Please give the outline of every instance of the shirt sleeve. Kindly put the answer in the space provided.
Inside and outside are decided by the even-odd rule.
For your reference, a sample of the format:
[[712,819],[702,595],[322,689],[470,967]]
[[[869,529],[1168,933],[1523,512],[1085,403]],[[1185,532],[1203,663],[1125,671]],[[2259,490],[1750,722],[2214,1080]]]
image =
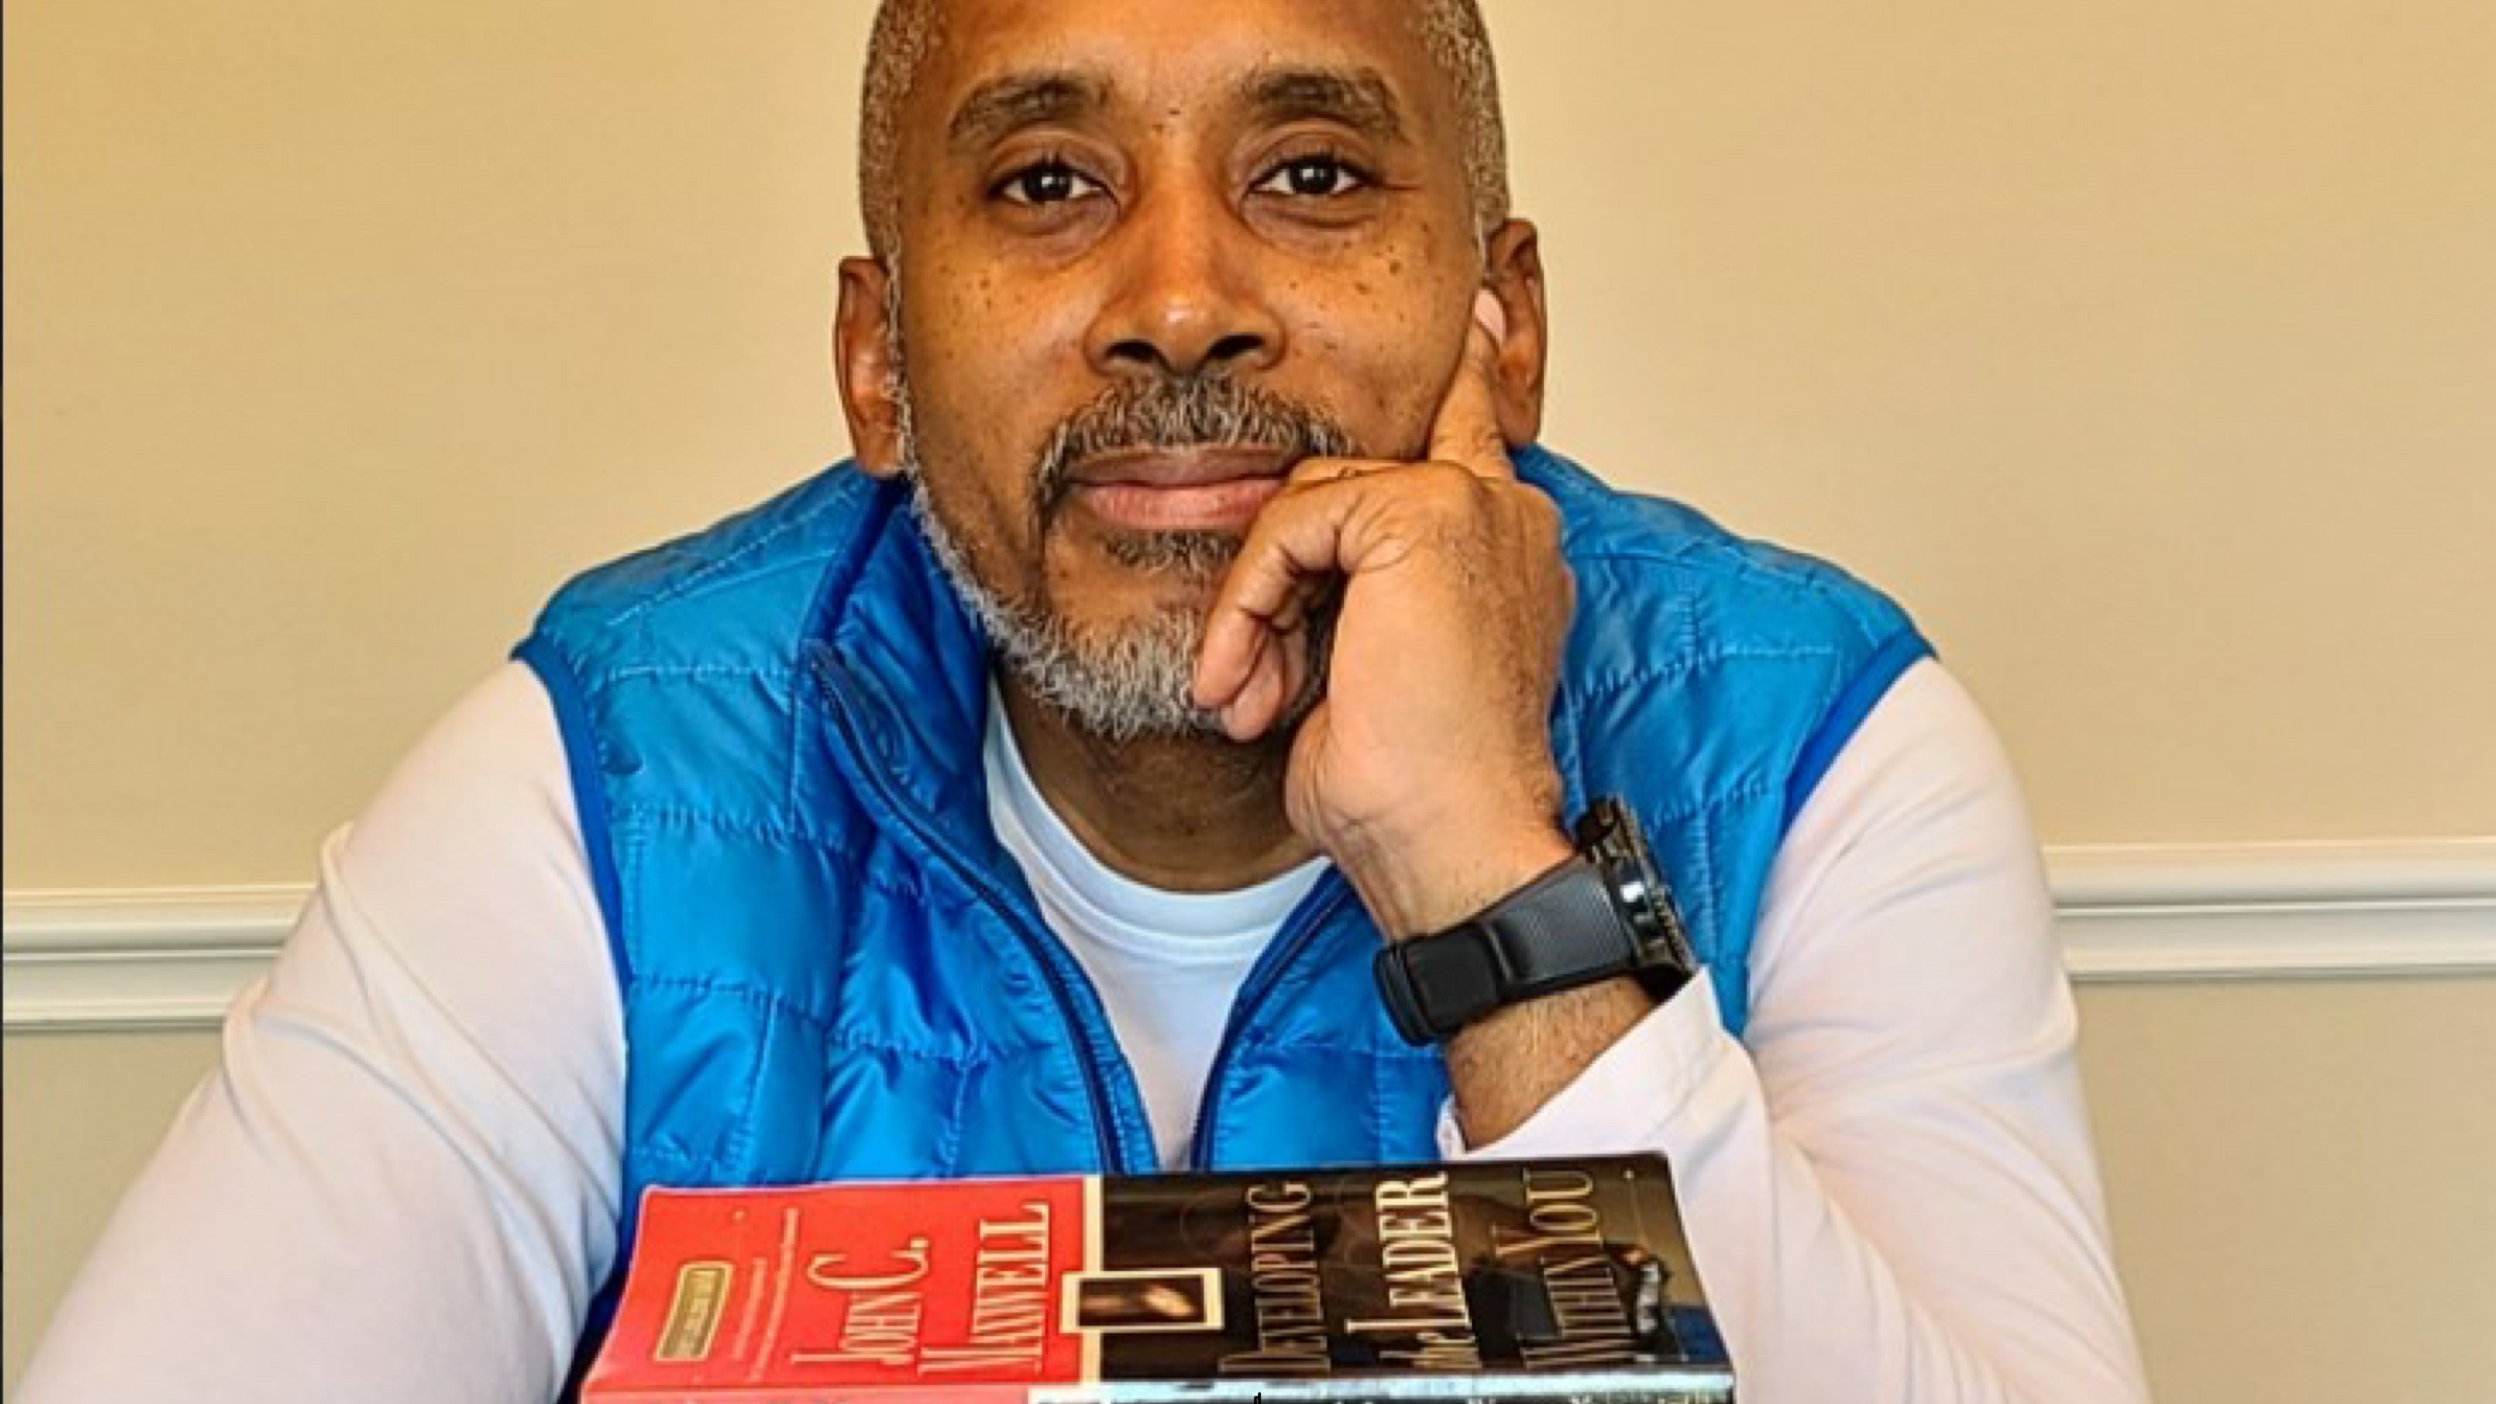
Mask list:
[[359,822],[324,846],[319,886],[268,977],[240,997],[224,1025],[222,1066],[193,1093],[64,1300],[21,1385],[20,1404],[279,1404],[333,1400],[542,1404],[558,1391],[588,1302],[615,1256],[623,1072],[620,1010],[549,699],[532,675],[514,664],[485,681],[412,752]]
[[[1510,1157],[1656,1150],[1670,1159],[1697,1266],[1751,1404],[1943,1404],[2147,1401],[2136,1345],[2115,1272],[2075,1055],[2076,1015],[2053,936],[2052,910],[2030,824],[2007,761],[1972,701],[1945,671],[1930,662],[1913,667],[1869,715],[1796,819],[1773,867],[1750,967],[1752,1015],[1740,1042],[1724,1031],[1708,980],[1697,979],[1598,1058],[1526,1124],[1476,1155]],[[1442,1121],[1443,1148],[1465,1152],[1451,1117]]]

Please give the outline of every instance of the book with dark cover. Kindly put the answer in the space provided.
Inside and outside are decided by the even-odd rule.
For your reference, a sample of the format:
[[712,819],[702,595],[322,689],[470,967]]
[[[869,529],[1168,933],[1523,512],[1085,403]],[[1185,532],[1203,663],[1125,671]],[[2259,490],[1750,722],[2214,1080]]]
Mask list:
[[1702,1404],[1733,1399],[1731,1371],[1698,1287],[1664,1161],[1630,1157],[1216,1174],[851,1183],[789,1188],[649,1191],[617,1319],[583,1389],[586,1404],[1153,1404],[1158,1401],[1607,1401]]

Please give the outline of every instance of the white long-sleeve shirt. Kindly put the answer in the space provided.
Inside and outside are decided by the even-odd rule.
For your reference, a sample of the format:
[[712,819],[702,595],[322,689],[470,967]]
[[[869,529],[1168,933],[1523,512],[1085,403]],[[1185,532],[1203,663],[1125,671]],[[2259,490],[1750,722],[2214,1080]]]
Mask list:
[[[513,666],[488,679],[413,751],[359,822],[324,846],[320,886],[269,977],[242,997],[225,1025],[223,1065],[195,1093],[116,1215],[21,1381],[20,1404],[540,1403],[557,1390],[585,1307],[616,1254],[625,1051],[618,999],[550,701],[531,675]],[[2031,832],[2007,764],[1972,702],[1931,663],[1903,675],[1832,766],[1779,848],[1753,949],[1750,1022],[1740,1041],[1725,1033],[1704,978],[1642,1021],[1515,1134],[1471,1149],[1443,1119],[1445,1150],[1496,1155],[1659,1150],[1672,1160],[1697,1263],[1750,1404],[1976,1404],[1976,1400],[2126,1404],[2147,1398],[2108,1239],[2074,1056],[2075,1021]],[[1240,894],[1158,894],[1101,867],[1046,810],[999,726],[988,748],[993,816],[1053,923],[1092,973],[1141,1081],[1165,1156],[1179,1142],[1237,982],[1307,881],[1304,871]]]

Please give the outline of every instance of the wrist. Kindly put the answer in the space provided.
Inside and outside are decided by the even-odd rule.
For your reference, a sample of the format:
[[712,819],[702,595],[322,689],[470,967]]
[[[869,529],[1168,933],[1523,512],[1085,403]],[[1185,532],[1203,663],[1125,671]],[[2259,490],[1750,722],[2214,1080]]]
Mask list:
[[1412,1043],[1445,1042],[1479,1026],[1485,1035],[1514,1007],[1565,995],[1572,1006],[1582,1006],[1592,985],[1628,992],[1617,977],[1632,976],[1652,1000],[1669,999],[1695,972],[1695,955],[1633,811],[1619,798],[1606,796],[1593,801],[1574,827],[1574,848],[1567,858],[1473,914],[1435,931],[1409,931],[1416,939],[1388,941],[1373,961],[1381,997],[1399,1033]]
[[1495,834],[1447,835],[1430,842],[1384,848],[1364,858],[1339,862],[1383,936],[1393,942],[1428,935],[1458,924],[1572,858],[1575,850],[1568,836],[1549,822]]

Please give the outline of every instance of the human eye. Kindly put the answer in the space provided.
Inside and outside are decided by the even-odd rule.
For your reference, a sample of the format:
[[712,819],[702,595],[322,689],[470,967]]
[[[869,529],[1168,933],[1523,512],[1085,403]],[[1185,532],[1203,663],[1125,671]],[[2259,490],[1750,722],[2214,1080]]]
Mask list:
[[1312,152],[1291,157],[1277,163],[1252,186],[1253,193],[1303,198],[1324,198],[1345,196],[1366,187],[1371,183],[1369,175],[1351,162],[1331,152]]
[[1008,173],[992,187],[992,196],[1014,204],[1028,206],[1060,204],[1100,191],[1102,186],[1065,161],[1055,158],[1045,158]]

